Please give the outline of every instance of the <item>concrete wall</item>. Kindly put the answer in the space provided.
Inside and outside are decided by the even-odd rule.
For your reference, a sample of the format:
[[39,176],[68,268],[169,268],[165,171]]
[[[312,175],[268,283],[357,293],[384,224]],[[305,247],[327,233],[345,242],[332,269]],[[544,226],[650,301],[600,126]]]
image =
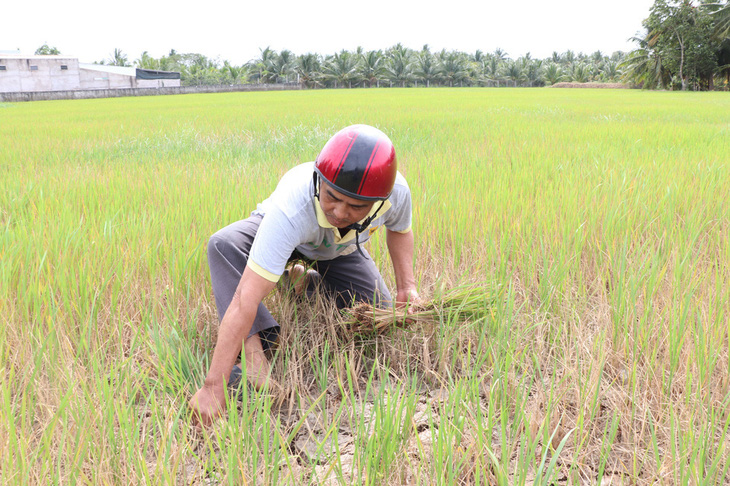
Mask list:
[[[24,58],[0,57],[0,65],[5,66],[6,70],[0,70],[0,92],[27,91],[57,91],[79,89],[79,68],[77,59],[54,56],[32,56]],[[67,67],[62,70],[62,66]]]
[[180,79],[160,79],[152,80],[140,79],[136,79],[136,83],[138,88],[155,88],[176,87],[180,87]]
[[13,102],[32,101],[97,98],[137,96],[164,95],[204,93],[229,92],[268,91],[300,90],[302,85],[294,84],[253,84],[249,85],[236,85],[185,87],[143,88],[125,89],[103,89],[81,90],[34,92],[22,92],[0,93],[0,102]]

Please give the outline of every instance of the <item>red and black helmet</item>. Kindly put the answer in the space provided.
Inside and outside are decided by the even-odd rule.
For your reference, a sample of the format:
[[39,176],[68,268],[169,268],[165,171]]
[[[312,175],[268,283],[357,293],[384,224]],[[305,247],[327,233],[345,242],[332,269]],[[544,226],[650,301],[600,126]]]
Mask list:
[[314,168],[319,177],[339,192],[356,199],[370,201],[387,199],[394,188],[397,171],[397,164],[395,150],[391,141],[382,131],[367,125],[352,125],[341,130],[329,139],[317,157]]

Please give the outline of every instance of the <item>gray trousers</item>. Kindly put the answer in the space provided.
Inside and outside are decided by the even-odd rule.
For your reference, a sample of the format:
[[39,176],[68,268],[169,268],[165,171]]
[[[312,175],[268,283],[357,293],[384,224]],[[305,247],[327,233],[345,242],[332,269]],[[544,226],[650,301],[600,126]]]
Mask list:
[[[315,285],[319,285],[322,290],[335,298],[337,307],[342,308],[349,306],[356,302],[374,303],[382,307],[390,307],[392,298],[375,264],[363,247],[363,251],[369,258],[365,258],[356,251],[348,255],[329,260],[311,261],[295,251],[291,256],[289,261],[300,260],[309,265],[317,272],[319,277],[314,281],[309,283],[308,294],[312,292]],[[210,239],[207,250],[212,283],[219,319],[222,319],[231,302],[246,264],[255,236],[263,217],[255,215],[234,223],[216,232]],[[275,338],[279,326],[266,307],[260,303],[250,334],[258,333],[267,340],[271,336]]]

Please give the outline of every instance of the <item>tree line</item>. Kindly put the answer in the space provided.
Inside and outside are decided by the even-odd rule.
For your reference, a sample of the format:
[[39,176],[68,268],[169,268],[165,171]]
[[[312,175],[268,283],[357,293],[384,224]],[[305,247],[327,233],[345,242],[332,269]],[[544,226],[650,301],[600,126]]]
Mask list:
[[[555,52],[547,59],[534,59],[529,53],[513,60],[506,51],[499,49],[487,54],[479,50],[473,53],[443,50],[433,53],[427,44],[420,50],[410,49],[399,43],[387,49],[366,51],[361,48],[351,51],[343,50],[334,54],[325,56],[315,53],[296,55],[290,50],[275,51],[269,48],[261,49],[258,57],[238,67],[226,61],[222,63],[201,54],[171,52],[166,56],[155,58],[145,52],[133,64],[139,68],[180,72],[183,85],[263,83],[297,83],[307,88],[327,88],[449,86],[488,86],[533,87],[551,85],[561,81],[588,82],[619,82],[621,75],[620,64],[624,58],[624,52],[615,52],[609,56],[599,51],[587,55],[569,50],[562,53]],[[119,49],[104,63],[114,65],[132,65]]]
[[[730,89],[730,0],[701,1],[696,6],[692,0],[655,0],[648,17],[643,22],[644,32],[632,38],[639,48],[627,53],[618,51],[608,55],[598,51],[588,55],[569,50],[543,59],[534,58],[528,53],[513,60],[502,48],[486,53],[479,50],[473,53],[442,50],[434,53],[426,44],[419,50],[410,49],[399,43],[387,49],[366,51],[361,48],[351,51],[345,50],[329,55],[310,53],[298,55],[289,50],[276,51],[269,48],[260,49],[259,57],[241,65],[235,65],[196,53],[182,53],[172,50],[165,56],[154,58],[146,51],[131,63],[121,49],[115,49],[109,58],[98,63],[119,66],[134,66],[144,69],[180,72],[182,85],[246,84],[253,83],[296,83],[306,88],[328,88],[448,86],[535,87],[554,85],[559,82],[622,82],[649,89]],[[37,50],[38,54],[60,53],[46,44]]]

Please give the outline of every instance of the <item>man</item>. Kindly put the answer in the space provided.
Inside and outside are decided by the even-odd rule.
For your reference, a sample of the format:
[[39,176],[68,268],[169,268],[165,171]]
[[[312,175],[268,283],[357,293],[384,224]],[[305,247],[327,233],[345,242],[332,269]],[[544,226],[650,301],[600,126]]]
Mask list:
[[322,290],[333,295],[340,309],[360,300],[382,306],[392,306],[393,300],[377,268],[362,246],[379,227],[386,227],[386,241],[394,268],[397,288],[395,304],[399,306],[420,302],[413,273],[414,237],[411,228],[411,199],[408,185],[397,169],[395,150],[389,138],[379,130],[366,125],[353,125],[338,132],[327,142],[315,161],[297,166],[284,175],[273,194],[258,206],[249,218],[224,228],[211,237],[208,247],[208,255],[214,293],[221,323],[211,365],[203,386],[191,399],[190,404],[199,423],[209,424],[225,410],[225,386],[241,369],[234,364],[243,347],[248,380],[259,389],[267,384],[269,365],[264,354],[265,338],[279,327],[261,301],[273,289],[290,261],[301,260],[308,262],[317,273],[297,272],[318,278]]

